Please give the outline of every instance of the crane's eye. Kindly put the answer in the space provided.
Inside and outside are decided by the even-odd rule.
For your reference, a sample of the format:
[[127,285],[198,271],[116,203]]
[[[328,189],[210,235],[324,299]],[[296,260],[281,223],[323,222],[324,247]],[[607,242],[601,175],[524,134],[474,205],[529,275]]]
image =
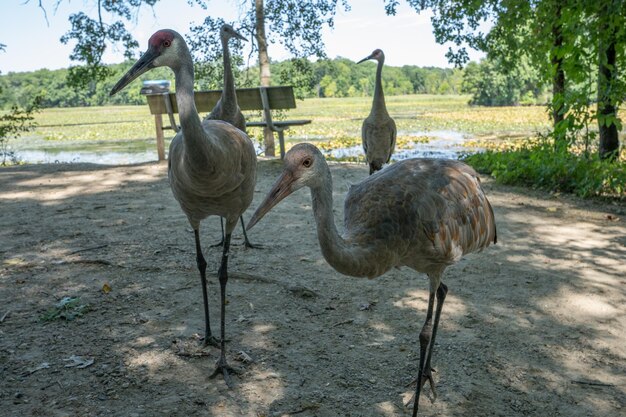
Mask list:
[[166,40],[163,41],[163,46],[168,47],[172,46],[171,45],[171,41],[166,39]]
[[311,158],[307,158],[303,160],[302,165],[307,168],[311,166],[312,164],[312,160]]

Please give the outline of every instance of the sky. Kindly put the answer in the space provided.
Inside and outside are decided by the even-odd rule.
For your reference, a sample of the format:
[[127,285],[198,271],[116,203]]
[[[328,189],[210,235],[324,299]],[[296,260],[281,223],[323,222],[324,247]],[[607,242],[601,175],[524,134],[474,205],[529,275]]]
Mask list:
[[[338,11],[333,29],[326,28],[322,31],[327,54],[331,59],[339,56],[357,61],[369,55],[375,48],[384,50],[386,65],[394,66],[411,65],[424,66],[451,67],[445,56],[448,46],[438,45],[433,37],[429,13],[419,14],[402,3],[396,16],[385,16],[384,0],[351,0],[351,11]],[[56,0],[42,0],[47,7],[47,22],[37,0],[1,0],[0,5],[0,43],[7,45],[5,52],[0,52],[0,73],[30,71],[43,68],[52,69],[65,68],[77,64],[69,59],[73,45],[64,45],[60,41],[61,36],[70,29],[69,15],[81,10],[95,17],[95,1],[79,0],[62,0],[57,10],[53,10]],[[234,0],[210,0],[208,9],[204,10],[197,6],[189,6],[186,0],[160,0],[154,8],[144,7],[136,21],[126,25],[140,45],[138,52],[146,50],[148,37],[157,30],[164,28],[174,29],[184,35],[188,33],[190,27],[201,23],[207,15],[230,21],[235,21],[238,14],[238,2]],[[276,44],[271,44],[268,49],[272,60],[284,60],[290,56]],[[124,60],[121,50],[109,50],[104,57],[105,63],[118,63]],[[470,51],[470,58],[475,61],[483,57],[481,53]]]

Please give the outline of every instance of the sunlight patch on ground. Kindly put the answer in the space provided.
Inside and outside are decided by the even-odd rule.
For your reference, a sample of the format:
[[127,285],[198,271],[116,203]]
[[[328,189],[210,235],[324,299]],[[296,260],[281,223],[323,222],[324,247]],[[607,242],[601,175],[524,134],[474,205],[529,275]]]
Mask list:
[[370,324],[370,327],[378,332],[378,334],[375,338],[377,343],[378,344],[390,341],[395,339],[395,336],[392,334],[394,330],[387,324],[382,322],[375,322]]
[[276,330],[276,326],[267,324],[258,324],[254,326],[253,331],[258,334],[265,334]]
[[136,338],[133,344],[134,347],[146,347],[152,345],[156,343],[156,339],[154,337],[148,336],[144,336]]
[[277,330],[275,325],[271,324],[257,324],[252,327],[252,329],[240,335],[242,339],[242,344],[251,348],[267,350],[271,350],[276,348],[272,340],[272,333]]
[[[606,239],[612,234],[609,226],[600,230],[597,225],[586,222],[581,222],[570,224],[562,224],[560,221],[557,225],[545,225],[543,229],[544,236],[548,242],[561,246],[566,244],[571,247],[578,249],[593,249],[606,248],[612,245],[610,239]],[[619,230],[615,229],[613,232],[618,235]],[[582,240],[581,236],[586,236]]]
[[[550,371],[543,368],[537,372],[542,374],[543,378],[554,383],[556,389],[568,389],[575,386],[587,386],[593,389],[594,385],[589,385],[585,383],[597,383],[604,384],[607,386],[596,385],[594,389],[606,389],[612,385],[621,390],[626,390],[626,377],[619,368],[608,367],[604,364],[601,356],[595,357],[587,356],[579,352],[573,352],[565,347],[553,344],[543,346],[546,355],[552,357],[562,365],[562,369],[558,371]],[[607,408],[608,403],[597,403],[603,407]]]
[[[427,310],[429,293],[427,289],[418,289],[420,290],[408,291],[407,296],[393,302],[394,307],[413,310],[424,317]],[[442,313],[442,318],[444,315],[457,316],[462,316],[467,314],[468,312],[467,308],[460,298],[449,293],[445,300],[444,310]]]
[[141,352],[135,355],[130,356],[127,360],[130,367],[141,367],[145,368],[153,374],[157,374],[160,370],[171,366],[176,363],[182,363],[179,359],[175,357],[169,352],[150,350],[149,351]]
[[385,402],[377,404],[377,409],[381,416],[388,417],[395,417],[403,415],[404,413],[399,410],[398,409],[394,404],[388,401]]
[[[108,192],[122,188],[132,175],[133,182],[153,182],[165,174],[165,168],[156,165],[147,171],[144,167],[129,167],[123,172],[116,170],[107,173],[104,180],[95,180],[103,176],[101,172],[80,171],[72,172],[65,172],[63,176],[55,172],[39,176],[28,178],[11,185],[11,189],[4,191],[0,196],[0,200],[32,200],[41,202],[45,204],[55,204],[68,199],[82,196]],[[47,193],[40,193],[41,187],[47,188]]]
[[568,314],[573,318],[583,321],[593,318],[605,318],[607,319],[616,317],[621,311],[602,300],[591,295],[585,294],[575,294],[568,290],[563,290],[561,296],[569,300],[570,305],[568,306],[563,305],[563,314]]
[[[239,380],[241,384],[238,391],[244,396],[247,403],[251,404],[262,405],[254,408],[263,408],[285,397],[285,384],[281,375],[270,371],[258,369],[251,372],[247,371],[244,377]],[[218,413],[216,415],[223,415]],[[258,415],[263,415],[259,413]]]

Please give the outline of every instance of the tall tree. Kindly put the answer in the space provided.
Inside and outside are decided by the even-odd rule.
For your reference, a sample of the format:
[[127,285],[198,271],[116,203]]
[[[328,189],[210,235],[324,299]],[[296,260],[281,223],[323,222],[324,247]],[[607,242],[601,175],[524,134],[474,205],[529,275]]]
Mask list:
[[[260,77],[260,85],[264,87],[269,87],[271,84],[271,76],[269,55],[268,54],[267,39],[265,31],[265,13],[263,0],[255,0],[255,32],[258,50]],[[265,152],[266,156],[275,156],[275,145],[273,132],[267,127],[264,128],[264,138]]]
[[[609,155],[620,146],[616,140],[621,124],[616,111],[626,94],[624,87],[624,74],[616,70],[625,58],[619,56],[626,45],[626,8],[624,0],[602,0],[594,2],[582,0],[405,0],[418,12],[428,9],[433,11],[432,21],[437,42],[441,43],[452,42],[456,46],[448,51],[448,60],[460,66],[469,60],[466,48],[478,49],[513,65],[521,57],[527,56],[547,81],[552,82],[552,101],[549,105],[554,124],[553,132],[557,145],[569,145],[588,124],[590,117],[596,117],[600,127],[600,156]],[[385,0],[388,13],[394,13],[400,0]],[[590,96],[596,92],[598,99],[598,108],[595,116],[590,108],[591,102]],[[597,86],[591,87],[587,80],[590,74],[598,74]],[[485,23],[490,23],[492,28],[485,32],[483,28]]]
[[254,24],[255,30],[255,37],[257,42],[260,72],[260,85],[267,87],[271,85],[271,80],[270,61],[268,53],[267,39],[265,31],[265,13],[263,0],[255,0],[255,20]]
[[552,84],[552,91],[553,95],[552,102],[552,116],[555,129],[555,138],[557,142],[564,142],[565,136],[559,126],[563,123],[566,106],[565,105],[565,90],[566,86],[565,81],[564,58],[563,49],[564,45],[563,26],[562,20],[563,16],[563,0],[556,0],[551,4],[554,8],[553,13],[553,18],[550,25],[551,38],[552,44],[549,53],[551,66]]
[[618,130],[621,130],[621,124],[617,116],[617,111],[620,102],[624,101],[624,82],[620,83],[618,75],[618,66],[617,51],[619,43],[623,54],[625,35],[624,29],[626,8],[626,2],[622,0],[605,0],[598,3],[597,17],[599,25],[598,54],[598,65],[597,108],[599,131],[599,154],[602,159],[616,160],[619,150]]

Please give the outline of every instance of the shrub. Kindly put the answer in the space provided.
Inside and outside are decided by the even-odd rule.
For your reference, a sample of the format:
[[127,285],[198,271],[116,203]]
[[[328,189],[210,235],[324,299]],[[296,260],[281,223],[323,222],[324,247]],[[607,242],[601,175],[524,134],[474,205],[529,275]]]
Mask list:
[[492,175],[498,183],[530,186],[551,191],[568,192],[586,198],[595,196],[613,198],[622,200],[626,199],[626,164],[623,157],[614,162],[600,160],[597,155],[576,154],[566,149],[555,149],[553,144],[546,139],[517,149],[500,152],[488,151],[481,153],[465,156],[464,160],[480,172]]

